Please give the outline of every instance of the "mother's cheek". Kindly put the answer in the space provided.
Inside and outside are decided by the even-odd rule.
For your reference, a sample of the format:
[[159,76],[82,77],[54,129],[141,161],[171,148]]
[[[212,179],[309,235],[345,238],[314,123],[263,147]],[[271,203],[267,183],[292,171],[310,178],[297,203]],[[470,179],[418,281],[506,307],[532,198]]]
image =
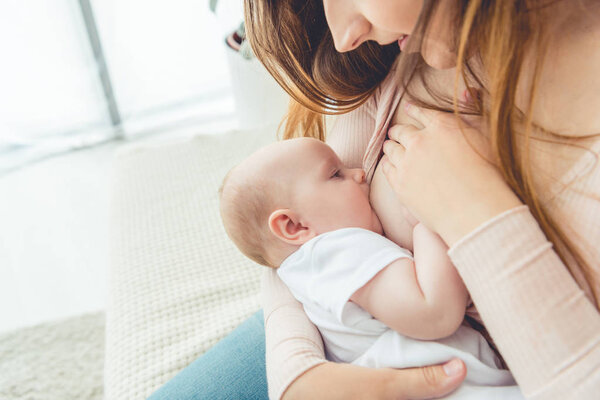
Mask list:
[[377,165],[370,187],[370,202],[382,225],[386,237],[402,247],[412,250],[412,226],[406,219],[404,213],[404,206],[400,203],[391,187],[384,176],[381,166]]

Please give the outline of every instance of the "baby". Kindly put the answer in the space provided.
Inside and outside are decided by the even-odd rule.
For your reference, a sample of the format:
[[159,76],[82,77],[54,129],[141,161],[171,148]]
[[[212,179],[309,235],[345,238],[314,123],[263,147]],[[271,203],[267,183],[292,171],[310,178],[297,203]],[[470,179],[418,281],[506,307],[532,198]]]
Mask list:
[[363,169],[346,168],[328,145],[315,139],[299,138],[274,143],[259,150],[229,172],[220,191],[221,214],[227,233],[242,252],[256,262],[274,268],[293,294],[303,305],[308,316],[318,328],[323,338],[327,359],[338,362],[346,362],[364,366],[405,368],[442,363],[454,357],[462,359],[467,367],[467,376],[461,387],[446,398],[475,399],[522,399],[521,394],[510,373],[499,368],[499,362],[483,337],[475,330],[462,324],[469,294],[446,254],[447,248],[441,238],[416,221],[398,221],[399,226],[407,230],[405,237],[412,237],[412,253],[384,237],[381,225],[369,202],[369,189]]

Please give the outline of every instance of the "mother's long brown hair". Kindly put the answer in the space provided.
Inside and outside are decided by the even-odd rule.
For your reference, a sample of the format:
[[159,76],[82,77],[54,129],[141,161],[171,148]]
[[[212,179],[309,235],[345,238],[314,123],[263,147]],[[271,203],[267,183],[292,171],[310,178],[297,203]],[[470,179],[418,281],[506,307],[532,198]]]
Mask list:
[[[487,122],[492,147],[505,180],[524,203],[528,205],[532,213],[566,265],[571,268],[566,259],[571,258],[578,264],[592,289],[596,306],[600,308],[599,295],[591,280],[592,271],[564,230],[551,216],[540,200],[533,184],[528,145],[532,129],[532,112],[539,74],[547,47],[544,20],[541,15],[548,5],[559,0],[453,0],[457,75],[467,83],[482,88],[486,104],[469,111],[482,114]],[[356,108],[365,102],[389,72],[399,53],[397,44],[382,46],[370,41],[347,53],[339,53],[335,50],[332,37],[325,19],[322,0],[245,0],[246,22],[247,33],[257,57],[293,99],[284,129],[284,138],[296,136],[310,136],[324,139],[324,115],[344,113]],[[526,51],[536,51],[535,76],[530,85],[529,106],[524,114],[515,107],[517,89]],[[401,57],[398,70],[409,96],[411,79],[420,79],[426,84],[425,64],[422,57]],[[439,1],[425,0],[419,21],[412,35],[411,47],[423,46],[414,39],[426,37],[428,27]],[[457,92],[453,98],[445,98],[428,89],[438,104],[421,104],[428,107],[458,112]],[[484,73],[475,73],[473,62],[483,66]],[[557,142],[562,142],[566,139],[555,135]]]

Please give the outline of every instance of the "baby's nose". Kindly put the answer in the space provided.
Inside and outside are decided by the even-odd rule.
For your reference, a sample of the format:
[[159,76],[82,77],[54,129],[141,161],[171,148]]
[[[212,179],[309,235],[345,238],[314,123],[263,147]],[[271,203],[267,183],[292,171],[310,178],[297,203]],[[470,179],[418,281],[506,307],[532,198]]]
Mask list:
[[357,168],[356,170],[355,168],[353,175],[356,182],[359,183],[359,184],[364,182],[366,178],[364,170],[361,168]]

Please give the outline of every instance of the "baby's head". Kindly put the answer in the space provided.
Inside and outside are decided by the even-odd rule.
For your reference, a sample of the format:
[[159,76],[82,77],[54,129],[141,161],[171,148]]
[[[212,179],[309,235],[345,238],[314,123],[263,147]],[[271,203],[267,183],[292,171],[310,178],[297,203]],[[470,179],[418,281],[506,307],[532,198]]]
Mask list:
[[342,228],[357,227],[382,233],[381,225],[369,202],[369,190],[363,170],[346,168],[328,145],[315,139],[307,138],[297,138],[274,143],[257,151],[229,172],[224,181],[220,191],[220,206],[222,219],[227,233],[244,254],[258,263],[277,268],[282,261],[304,243],[320,234]]

